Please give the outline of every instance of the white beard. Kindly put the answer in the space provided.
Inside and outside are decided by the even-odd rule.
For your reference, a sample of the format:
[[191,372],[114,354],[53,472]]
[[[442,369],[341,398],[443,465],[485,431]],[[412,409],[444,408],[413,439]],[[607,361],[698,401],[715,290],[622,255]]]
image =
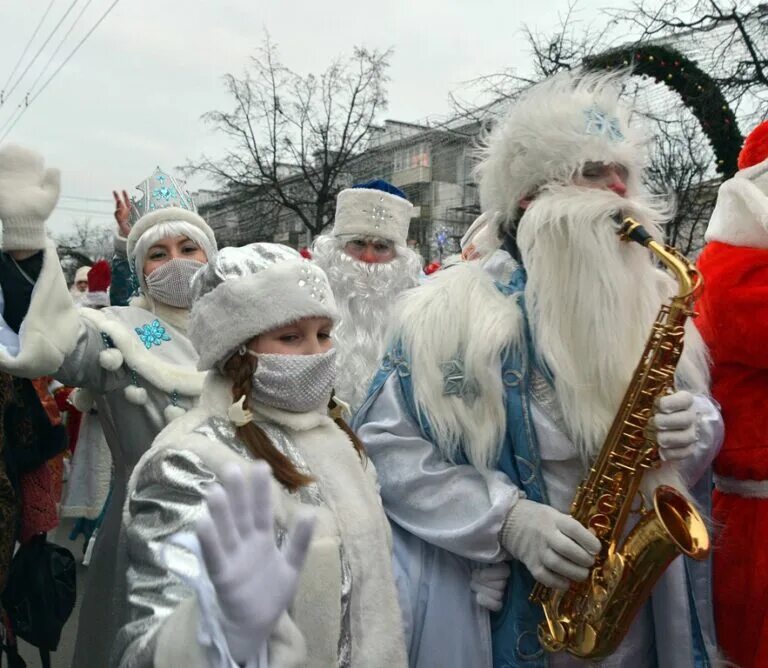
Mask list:
[[391,262],[372,264],[359,261],[346,254],[339,240],[329,235],[316,238],[312,251],[313,259],[327,274],[341,318],[333,330],[334,345],[337,350],[337,374],[336,391],[340,399],[350,403],[353,413],[365,399],[369,385],[377,369],[383,353],[392,307],[400,293],[418,285],[421,271],[420,257],[408,248],[396,246],[396,256]]
[[[603,443],[641,355],[660,307],[675,291],[675,282],[656,267],[649,251],[634,243],[623,243],[618,240],[613,214],[633,215],[656,240],[661,239],[660,225],[665,214],[654,202],[638,197],[625,199],[607,191],[568,186],[547,189],[538,196],[520,220],[518,238],[522,258],[528,274],[525,296],[534,341],[537,351],[554,375],[554,389],[568,434],[575,444],[584,463],[592,462]],[[704,349],[699,338],[689,332],[686,337],[685,360],[679,367],[682,377],[689,380],[688,387],[696,391],[706,391],[707,375]]]

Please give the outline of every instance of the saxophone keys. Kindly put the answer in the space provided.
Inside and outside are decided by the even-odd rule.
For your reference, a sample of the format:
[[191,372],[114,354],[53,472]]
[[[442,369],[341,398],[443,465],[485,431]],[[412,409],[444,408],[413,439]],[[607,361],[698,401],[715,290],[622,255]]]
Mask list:
[[610,529],[610,519],[608,515],[602,512],[591,516],[588,521],[588,528],[593,530],[598,538],[600,538],[607,534]]

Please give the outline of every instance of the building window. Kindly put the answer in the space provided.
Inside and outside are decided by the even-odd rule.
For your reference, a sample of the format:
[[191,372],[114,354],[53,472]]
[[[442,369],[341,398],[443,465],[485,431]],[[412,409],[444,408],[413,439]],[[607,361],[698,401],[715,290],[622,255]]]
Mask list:
[[429,149],[426,144],[418,144],[413,146],[408,147],[395,151],[393,170],[395,173],[414,168],[425,167],[430,167],[430,160]]

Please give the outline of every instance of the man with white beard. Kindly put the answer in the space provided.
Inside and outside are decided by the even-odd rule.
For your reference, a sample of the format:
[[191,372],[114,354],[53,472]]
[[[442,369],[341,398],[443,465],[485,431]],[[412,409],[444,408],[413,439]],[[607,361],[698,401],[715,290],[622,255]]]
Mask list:
[[[631,214],[657,239],[668,212],[641,187],[645,141],[620,101],[621,79],[615,75],[567,71],[531,88],[515,103],[489,136],[477,172],[483,208],[497,227],[500,250],[485,258],[452,266],[400,300],[391,344],[354,425],[377,469],[383,502],[392,522],[401,597],[411,636],[411,665],[525,667],[586,665],[567,653],[546,654],[536,634],[543,610],[528,599],[536,581],[556,589],[567,589],[571,581],[584,581],[602,543],[568,513],[571,501],[605,439],[662,304],[676,292],[675,281],[657,268],[647,249],[619,240],[616,219]],[[709,666],[715,652],[708,563],[678,558],[666,569],[614,654],[590,666],[644,668]],[[722,420],[709,395],[706,350],[691,326],[677,371],[677,392],[659,399],[650,424],[659,446],[662,464],[642,478],[645,493],[661,482],[676,485],[708,509],[711,484],[708,468],[722,441]],[[508,559],[512,570],[503,609],[492,621],[467,605],[471,592],[484,584],[469,572],[475,562],[493,563]],[[476,637],[492,637],[492,657],[462,655],[462,648]]]
[[340,312],[340,319],[333,332],[334,344],[337,351],[337,375],[336,392],[339,398],[349,404],[353,413],[362,402],[383,354],[384,335],[390,319],[392,306],[400,293],[418,285],[421,272],[421,257],[407,246],[407,236],[413,207],[400,190],[383,180],[375,180],[341,191],[338,196],[334,226],[331,232],[316,238],[312,250],[313,260],[326,272]]

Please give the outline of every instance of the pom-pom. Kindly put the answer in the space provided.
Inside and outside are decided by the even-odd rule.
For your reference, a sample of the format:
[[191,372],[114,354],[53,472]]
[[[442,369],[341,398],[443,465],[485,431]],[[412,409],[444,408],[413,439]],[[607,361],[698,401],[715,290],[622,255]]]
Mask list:
[[245,407],[246,396],[244,394],[240,399],[231,405],[228,410],[228,417],[232,423],[239,427],[247,424],[253,420],[253,413]]
[[148,399],[148,395],[146,389],[135,385],[128,385],[124,391],[124,395],[129,402],[136,405],[143,405],[147,403]]
[[90,411],[95,402],[95,395],[89,390],[85,388],[79,388],[73,391],[68,400],[70,404],[82,413],[86,413]]
[[755,128],[746,138],[738,158],[738,167],[740,170],[748,168],[758,164],[762,162],[768,158],[768,121],[764,121]]
[[167,422],[169,423],[185,414],[186,410],[182,407],[170,404],[164,410],[164,415]]
[[111,268],[109,263],[105,260],[99,260],[93,265],[88,273],[88,292],[107,292],[111,282]]
[[102,368],[109,371],[114,371],[120,368],[124,363],[124,357],[118,348],[110,348],[102,351],[99,355],[99,361]]

